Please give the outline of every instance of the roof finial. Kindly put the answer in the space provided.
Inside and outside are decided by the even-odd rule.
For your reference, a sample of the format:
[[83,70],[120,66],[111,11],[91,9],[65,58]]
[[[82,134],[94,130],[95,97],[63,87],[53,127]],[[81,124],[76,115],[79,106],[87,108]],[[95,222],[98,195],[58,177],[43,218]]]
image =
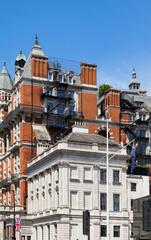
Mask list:
[[135,68],[133,68],[132,78],[136,78],[136,75]]
[[6,66],[6,61],[4,61],[4,66]]
[[37,34],[36,32],[35,43],[36,44],[38,44],[39,46]]

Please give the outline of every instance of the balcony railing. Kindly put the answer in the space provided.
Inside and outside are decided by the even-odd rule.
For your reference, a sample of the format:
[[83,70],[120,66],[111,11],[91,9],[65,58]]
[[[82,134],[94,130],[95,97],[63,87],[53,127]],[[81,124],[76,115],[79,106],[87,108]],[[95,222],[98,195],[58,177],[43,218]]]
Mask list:
[[29,105],[19,104],[12,112],[8,113],[8,114],[1,124],[0,125],[0,129],[1,129],[15,117],[20,111],[33,112],[37,112],[41,113],[44,112],[44,107],[42,106],[33,106]]
[[12,182],[10,177],[5,179],[1,181],[0,182],[0,188],[9,186]]

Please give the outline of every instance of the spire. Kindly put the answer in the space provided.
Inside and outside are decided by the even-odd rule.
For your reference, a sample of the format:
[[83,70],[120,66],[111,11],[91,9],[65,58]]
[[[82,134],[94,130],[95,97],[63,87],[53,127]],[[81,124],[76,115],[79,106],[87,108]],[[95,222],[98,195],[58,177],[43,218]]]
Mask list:
[[132,78],[136,78],[136,75],[135,68],[133,68]]
[[39,45],[38,40],[37,34],[36,32],[35,41],[34,45]]
[[136,75],[135,68],[133,68],[132,77],[131,81],[129,85],[129,89],[132,90],[139,90],[140,88],[140,83],[138,79],[137,80]]
[[39,44],[37,35],[36,33],[35,40],[33,47],[31,51],[31,54],[38,57],[42,57],[47,58],[42,49],[40,45]]
[[12,88],[12,81],[10,76],[6,67],[6,63],[4,60],[4,65],[2,70],[0,74],[0,89],[4,89],[11,90]]
[[1,73],[4,74],[9,74],[6,67],[6,62],[4,60],[4,65],[2,70]]

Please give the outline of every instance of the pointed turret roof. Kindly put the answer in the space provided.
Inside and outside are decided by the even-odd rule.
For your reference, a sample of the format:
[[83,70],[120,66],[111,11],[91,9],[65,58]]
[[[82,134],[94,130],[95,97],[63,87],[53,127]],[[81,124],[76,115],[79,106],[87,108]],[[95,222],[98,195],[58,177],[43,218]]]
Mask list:
[[37,57],[40,57],[47,58],[40,45],[39,44],[37,35],[36,33],[35,41],[34,45],[31,51],[31,54]]
[[22,51],[22,49],[16,59],[16,61],[18,61],[22,60],[26,61],[26,57],[23,55]]
[[43,51],[40,45],[39,44],[37,35],[36,33],[35,41],[32,49],[26,62],[24,67],[24,71],[22,76],[24,77],[31,78],[31,57],[38,57],[48,59],[48,58]]
[[6,63],[4,61],[4,65],[2,70],[0,74],[0,89],[4,89],[11,90],[12,88],[12,81],[10,76],[6,67]]
[[132,78],[130,84],[135,83],[140,84],[139,80],[136,78],[136,75],[135,68],[133,68]]

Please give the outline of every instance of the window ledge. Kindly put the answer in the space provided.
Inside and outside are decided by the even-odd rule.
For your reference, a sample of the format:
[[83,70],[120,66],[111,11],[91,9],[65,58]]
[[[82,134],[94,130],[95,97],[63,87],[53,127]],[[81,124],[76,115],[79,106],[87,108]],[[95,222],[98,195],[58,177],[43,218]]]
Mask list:
[[100,180],[100,184],[106,184],[108,182]]
[[114,182],[111,184],[116,185],[121,185],[121,182]]
[[93,180],[90,180],[84,179],[83,182],[88,183],[93,183]]
[[80,182],[80,180],[76,178],[74,178],[76,179],[72,178],[71,177],[70,182]]

